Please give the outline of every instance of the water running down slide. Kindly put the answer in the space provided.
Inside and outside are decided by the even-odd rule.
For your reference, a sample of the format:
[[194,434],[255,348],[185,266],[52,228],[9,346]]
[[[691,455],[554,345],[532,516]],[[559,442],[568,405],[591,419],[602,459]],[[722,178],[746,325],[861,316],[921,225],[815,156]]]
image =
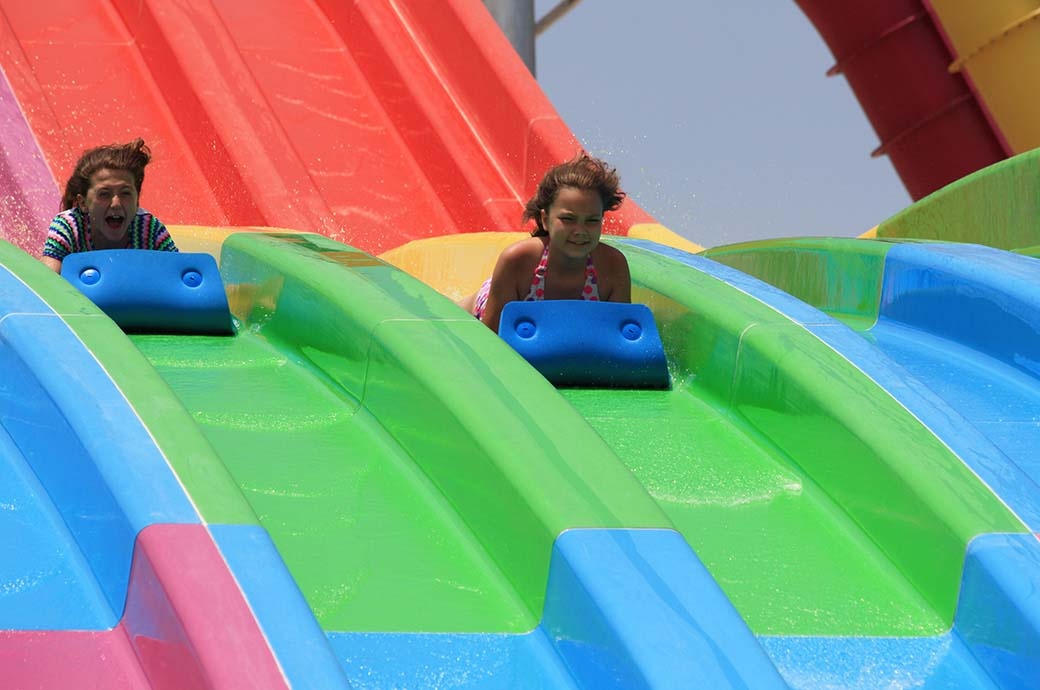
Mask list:
[[[142,202],[162,219],[184,224],[287,227],[317,232],[377,252],[422,236],[514,227],[531,184],[549,165],[573,155],[579,146],[479,3],[466,0],[439,2],[339,2],[289,3],[273,0],[247,5],[231,0],[171,4],[157,0],[64,0],[59,7],[4,0],[0,5],[0,42],[9,47],[0,58],[7,84],[2,103],[18,103],[24,122],[7,124],[33,134],[19,139],[19,150],[35,141],[38,152],[21,156],[43,158],[60,182],[83,148],[142,136],[155,151]],[[43,167],[34,179],[10,186],[23,197],[24,218],[4,236],[33,252],[43,237],[39,219],[57,206],[57,197],[33,214],[38,188],[56,189]],[[617,222],[618,231],[651,219],[632,203]]]
[[[1022,255],[1035,254],[1037,201],[1035,193],[1038,154],[1035,150],[975,173],[912,206],[879,226],[876,235],[884,241],[801,238],[713,248],[706,255],[760,278],[853,325],[918,388],[932,392],[961,419],[962,428],[976,430],[986,439],[974,439],[965,445],[987,452],[962,452],[962,457],[1036,530],[1040,477],[1033,459],[1039,399],[1036,378],[1040,297],[1035,289],[1040,279],[1037,262]],[[908,242],[906,238],[950,241],[946,243]],[[994,248],[965,243],[983,238]]]
[[[155,385],[160,382],[115,325],[39,262],[5,243],[0,248],[2,394],[0,398],[0,471],[4,475],[0,533],[5,550],[0,625],[0,665],[6,687],[196,687],[204,677],[220,687],[285,687],[281,673],[254,616],[196,509],[198,498],[186,495],[167,462],[169,452],[192,461],[198,480],[216,488],[229,483],[219,464],[205,464],[211,452],[177,405]],[[218,520],[239,523],[221,535],[228,547],[244,541],[254,545],[259,558],[276,559],[266,537],[254,526],[245,503],[231,499],[210,514]],[[118,386],[108,375],[102,362],[119,362],[122,380]],[[124,394],[129,391],[136,400],[132,406]]]
[[[200,431],[213,450],[201,455],[162,445],[166,460],[196,504],[209,533],[238,581],[289,684],[299,687],[342,687],[347,682],[391,686],[425,684],[430,677],[475,678],[476,687],[601,687],[647,676],[654,687],[784,687],[779,676],[715,582],[624,466],[555,391],[490,332],[437,293],[369,256],[318,236],[246,233],[225,242],[221,263],[240,328],[235,336],[145,335],[85,338],[133,405],[141,394],[106,356],[106,348],[137,346],[131,364],[145,358],[166,383],[144,393],[195,421],[178,420],[190,437]],[[258,524],[279,552],[271,567],[291,573],[282,583],[249,564],[259,556],[228,536]],[[38,264],[26,271],[42,291],[70,288]],[[284,620],[283,606],[303,595],[306,621]],[[18,271],[36,262],[10,248]],[[485,373],[461,389],[456,382],[475,370]],[[669,649],[681,649],[688,663],[676,667]],[[17,657],[21,638],[15,635],[5,652]],[[252,509],[235,516],[227,508],[245,503]],[[112,325],[81,303],[87,317]],[[234,485],[210,479],[227,471]]]
[[[877,682],[907,674],[934,688],[954,677],[962,687],[984,687],[985,673],[958,635],[948,634],[967,540],[984,532],[1028,533],[958,461],[891,405],[835,360],[815,382],[775,353],[798,341],[817,363],[829,359],[804,335],[759,313],[753,341],[732,308],[762,312],[752,299],[718,300],[709,277],[693,281],[659,254],[629,254],[640,286],[648,276],[666,286],[662,296],[644,295],[660,317],[677,383],[672,391],[573,391],[564,393],[593,426],[587,428],[547,385],[476,321],[456,314],[447,300],[361,253],[313,236],[243,235],[227,241],[221,262],[241,329],[235,337],[133,336],[133,341],[189,410],[220,460],[213,472],[226,467],[239,488],[224,495],[191,479],[204,465],[179,470],[191,495],[210,509],[246,499],[275,544],[348,678],[376,678],[377,685],[420,682],[432,673],[458,676],[480,666],[486,686],[560,687],[602,686],[603,679],[580,671],[604,668],[576,649],[546,647],[541,634],[525,635],[545,607],[540,627],[553,641],[602,639],[602,633],[565,627],[575,598],[553,593],[559,566],[548,565],[550,589],[538,592],[548,547],[564,525],[666,528],[631,534],[681,534],[669,562],[689,561],[680,578],[712,572],[692,594],[702,614],[717,580],[794,687],[810,687],[819,650],[805,640],[864,639],[841,649],[851,672],[870,667]],[[739,626],[717,660],[744,669],[748,687],[769,687],[769,661]],[[888,421],[869,439],[848,418],[866,394]],[[644,542],[623,590],[629,599],[658,551]],[[498,392],[452,391],[455,381],[484,362],[495,363],[479,380]],[[683,687],[682,677],[705,678],[700,657],[685,657],[692,665],[671,668],[660,687]],[[653,614],[645,605],[626,615],[624,605],[605,624],[619,635]],[[620,570],[602,557],[585,571],[569,557],[582,591],[595,591],[596,572]],[[883,490],[885,512],[856,484],[880,473],[894,478]],[[265,632],[295,685],[283,631],[268,618]],[[656,666],[625,643],[613,652],[643,675]],[[1000,570],[983,567],[982,599],[1001,593]],[[833,456],[817,455],[828,438],[844,460],[840,476],[827,472]],[[541,413],[519,425],[497,417],[537,407]],[[907,647],[934,660],[924,671],[907,664]],[[810,401],[842,381],[831,402],[814,413]],[[908,466],[897,446],[916,445],[919,465]],[[403,484],[391,472],[411,466],[422,474]],[[925,479],[939,474],[941,491],[919,494]],[[462,553],[489,560],[453,571]],[[590,611],[619,597],[609,586]],[[729,394],[727,370],[746,372]],[[43,286],[61,280],[35,266]],[[709,567],[703,572],[686,543],[694,545]],[[491,669],[482,665],[491,648],[500,662]],[[486,429],[514,429],[505,442]],[[365,299],[345,300],[331,283]],[[552,559],[565,558],[566,542],[558,542]],[[664,561],[656,561],[654,582],[665,576]],[[730,606],[722,595],[714,620]],[[174,468],[186,459],[167,453]],[[857,496],[842,505],[830,496]],[[611,452],[590,429],[604,433]]]
[[[41,541],[67,553],[71,586],[104,590],[93,623],[35,622],[56,640],[75,625],[74,649],[112,648],[125,664],[93,670],[100,683],[189,687],[201,673],[219,687],[784,687],[1020,687],[1036,673],[1037,632],[1027,598],[1039,562],[1030,511],[987,487],[940,429],[922,425],[919,410],[892,396],[894,381],[863,376],[863,365],[820,335],[852,332],[822,314],[791,318],[803,305],[735,272],[657,246],[626,244],[640,298],[655,308],[677,384],[669,391],[554,390],[484,329],[430,289],[358,250],[317,237],[280,233],[241,236],[177,226],[178,242],[218,254],[239,330],[235,337],[123,335],[58,279],[7,245],[2,261],[60,330],[68,325],[121,404],[134,409],[158,450],[145,465],[174,479],[173,495],[190,504],[189,533],[165,553],[200,553],[199,579],[168,579],[165,610],[197,624],[193,631],[138,626],[122,610],[154,612],[158,596],[135,608],[134,578],[163,568],[133,561],[134,544],[160,562],[162,537],[180,524],[160,513],[127,520],[118,555],[106,555],[60,521],[73,509],[58,487],[34,488],[24,463],[38,452],[10,431],[14,421],[40,416],[19,393],[38,391],[46,362],[30,363],[4,415],[3,471],[25,478],[15,503],[50,527]],[[476,2],[448,2],[266,3],[246,11],[236,3],[69,0],[56,9],[0,1],[3,84],[4,237],[34,252],[57,195],[56,177],[89,144],[141,135],[156,149],[143,201],[167,222],[290,227],[326,234],[373,253],[446,232],[511,228],[536,175],[577,145]],[[235,676],[237,654],[208,656],[198,650],[214,619],[191,615],[191,590],[231,582],[240,615],[215,646],[249,643],[264,677]],[[460,237],[407,246],[391,263],[416,250],[421,261],[408,269],[448,295],[473,288],[467,272],[487,274]],[[0,659],[17,658],[28,643],[47,650],[30,620],[5,622]],[[45,678],[30,665],[15,666],[27,686],[67,684],[69,663]],[[179,667],[147,649],[202,657],[172,681],[154,669]],[[134,99],[113,99],[98,64],[113,65]],[[56,434],[75,447],[109,440],[88,426]],[[614,231],[651,220],[629,203]],[[2,323],[11,329],[21,308],[5,290]],[[118,489],[120,482],[106,477],[93,498]],[[97,577],[97,559],[120,577]],[[85,454],[88,477],[99,454]]]
[[[1040,268],[1035,260],[986,247],[954,244],[898,244],[865,240],[792,239],[715,248],[706,255],[769,281],[857,327],[882,358],[891,360],[907,388],[927,392],[943,403],[945,417],[959,419],[958,431],[943,434],[953,446],[961,438],[961,456],[1036,531],[1040,531],[1040,470],[1035,463],[1040,388],[1036,383],[1037,309],[1040,304],[1036,290]],[[857,295],[843,294],[839,281],[827,277],[840,275],[868,289]],[[832,269],[837,263],[844,266],[840,272]]]
[[[1011,687],[1037,670],[1028,644],[995,663],[979,651],[1007,645],[978,637],[995,615],[1025,639],[1038,640],[1029,597],[1016,600],[1016,573],[1034,582],[1039,543],[1022,522],[988,522],[1007,509],[954,453],[982,447],[960,427],[943,401],[906,386],[899,373],[846,325],[750,277],[704,259],[653,244],[622,243],[632,267],[636,299],[654,308],[676,382],[671,391],[565,390],[561,392],[616,451],[704,561],[792,687],[885,687],[904,681],[916,687]],[[443,269],[446,244],[458,245],[459,265],[496,252],[473,250],[473,239],[443,238],[413,243],[384,257],[447,292],[452,292],[453,271]],[[972,528],[968,514],[987,505],[997,511]],[[517,236],[487,237],[487,244],[502,246]]]

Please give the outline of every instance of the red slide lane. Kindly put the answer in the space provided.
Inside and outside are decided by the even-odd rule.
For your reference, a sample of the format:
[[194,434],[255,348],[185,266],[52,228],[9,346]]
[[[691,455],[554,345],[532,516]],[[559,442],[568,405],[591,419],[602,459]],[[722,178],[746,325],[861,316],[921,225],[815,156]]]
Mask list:
[[[143,205],[171,224],[279,226],[318,232],[377,253],[414,239],[451,232],[517,229],[522,204],[546,166],[572,156],[580,146],[524,67],[479,0],[325,0],[240,2],[236,0],[56,0],[46,3],[0,0],[0,64],[40,149],[61,186],[80,152],[89,146],[142,136],[155,151],[142,196]],[[631,201],[608,230],[623,234],[632,223],[653,221]]]
[[920,0],[795,0],[815,26],[837,60],[831,74],[843,73],[882,142],[874,155],[888,155],[908,192],[916,200],[976,170],[1006,158],[1005,150],[962,76],[947,71],[952,59],[940,33]]

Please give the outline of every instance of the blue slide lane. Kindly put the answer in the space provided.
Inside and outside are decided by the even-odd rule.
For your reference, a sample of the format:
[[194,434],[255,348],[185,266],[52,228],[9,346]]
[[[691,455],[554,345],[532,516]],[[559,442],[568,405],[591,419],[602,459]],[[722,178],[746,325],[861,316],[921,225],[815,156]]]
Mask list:
[[946,401],[1003,453],[1006,468],[1000,476],[976,470],[1035,531],[1040,531],[1037,506],[1040,502],[1040,285],[1040,260],[977,245],[915,244],[895,245],[886,256],[878,322],[869,332],[878,347]]
[[[873,380],[936,435],[984,481],[1033,532],[1040,531],[1040,473],[1033,473],[1028,460],[1020,460],[1015,429],[1025,424],[1002,425],[1011,418],[998,415],[990,425],[978,417],[978,408],[964,404],[962,397],[951,395],[947,385],[959,385],[958,380],[948,381],[949,373],[923,365],[933,360],[928,351],[938,346],[944,349],[936,356],[950,368],[963,359],[954,355],[954,350],[967,350],[947,340],[931,337],[915,326],[907,327],[892,318],[909,311],[912,302],[895,300],[896,286],[910,286],[908,278],[896,280],[887,289],[895,308],[882,306],[883,316],[865,337],[822,311],[765,282],[713,260],[643,240],[624,240],[616,244],[647,250],[668,257],[739,289],[806,328]],[[1020,385],[1005,389],[1006,401],[1018,400],[1025,374],[989,360],[986,370],[996,365]],[[995,390],[991,381],[968,389],[1001,405],[1000,391]],[[898,251],[927,256],[929,245],[912,244],[893,247],[888,256]],[[1019,274],[1031,270],[1020,263],[1040,261],[991,249],[989,253],[1015,258]],[[940,305],[946,297],[940,296],[927,309],[948,309]],[[995,266],[988,268],[974,265],[974,273],[1000,270]],[[984,372],[967,373],[975,381],[986,376]],[[1020,279],[1019,295],[1030,292]],[[970,277],[972,262],[962,261]],[[968,366],[981,366],[978,356]],[[954,320],[954,314],[946,310],[946,320]],[[1035,421],[1032,434],[1040,433]]]
[[[0,266],[0,368],[4,373],[0,394],[0,539],[5,545],[24,544],[18,558],[0,560],[0,629],[42,630],[53,629],[99,630],[114,627],[123,610],[135,536],[143,527],[155,523],[199,523],[200,519],[160,451],[118,388],[65,322],[8,268]],[[69,318],[98,318],[78,315]]]
[[329,638],[349,677],[357,687],[447,687],[471,689],[514,688],[672,690],[701,687],[725,690],[789,688],[760,645],[683,537],[673,530],[575,529],[561,533],[553,547],[545,608],[541,625],[525,635],[457,634],[329,633]]
[[[18,447],[5,428],[0,428],[0,540],[8,557],[0,559],[0,629],[40,629],[69,627],[95,629],[110,627],[114,619],[113,612],[73,537],[68,531],[60,513],[54,506]],[[0,399],[0,413],[5,427],[19,422],[12,414],[11,398],[30,398],[20,409],[38,419],[40,413],[32,408],[31,396],[23,383],[26,375],[12,361],[9,351],[0,344],[0,369],[5,373]]]

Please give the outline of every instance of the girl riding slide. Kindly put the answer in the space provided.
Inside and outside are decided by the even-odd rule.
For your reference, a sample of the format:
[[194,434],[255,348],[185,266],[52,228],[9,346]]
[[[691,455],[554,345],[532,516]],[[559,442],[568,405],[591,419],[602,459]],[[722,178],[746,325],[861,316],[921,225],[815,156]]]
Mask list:
[[60,212],[50,224],[42,253],[42,262],[60,273],[62,261],[68,254],[94,250],[127,248],[178,251],[169,233],[159,218],[138,207],[145,166],[150,162],[150,151],[140,138],[127,144],[100,146],[84,152],[67,182]]
[[526,204],[522,220],[533,220],[536,225],[531,238],[520,241],[506,248],[499,257],[492,275],[475,294],[458,303],[497,333],[502,309],[506,303],[517,300],[580,299],[591,301],[630,302],[631,284],[627,261],[621,251],[600,243],[604,213],[618,209],[624,198],[616,171],[598,159],[582,153],[570,161],[553,167],[543,177],[534,196]]

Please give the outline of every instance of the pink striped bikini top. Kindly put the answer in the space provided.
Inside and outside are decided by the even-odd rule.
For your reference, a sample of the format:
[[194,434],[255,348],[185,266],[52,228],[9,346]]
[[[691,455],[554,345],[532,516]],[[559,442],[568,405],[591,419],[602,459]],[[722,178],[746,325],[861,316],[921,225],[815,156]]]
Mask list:
[[[534,272],[531,286],[528,294],[524,301],[540,301],[544,299],[545,287],[545,276],[549,252],[549,245],[547,241],[539,263]],[[599,301],[598,282],[597,273],[590,253],[587,258],[585,272],[585,281],[582,291],[581,298],[586,301]]]

